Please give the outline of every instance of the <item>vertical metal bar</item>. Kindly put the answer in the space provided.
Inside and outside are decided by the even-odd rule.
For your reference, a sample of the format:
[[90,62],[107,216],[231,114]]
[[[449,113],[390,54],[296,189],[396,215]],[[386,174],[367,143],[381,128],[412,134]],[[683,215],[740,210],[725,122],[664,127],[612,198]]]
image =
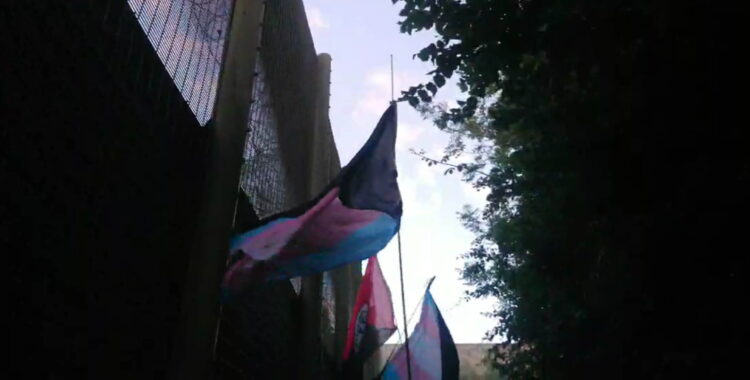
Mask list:
[[402,253],[401,245],[400,230],[397,234],[398,248],[399,268],[401,288],[402,308],[405,338],[407,366],[408,379],[411,380],[412,376],[411,372],[410,355],[409,341],[408,328],[408,323],[406,313],[405,300],[404,281],[403,276]]
[[[407,316],[406,315],[404,281],[403,277],[402,250],[400,234],[400,229],[397,234],[398,248],[399,269],[401,290],[402,306],[402,310],[404,325],[405,341],[406,351],[407,367],[408,379],[411,380],[412,376],[411,371],[408,326]],[[394,81],[393,58],[392,53],[390,56],[390,60],[391,92],[391,102],[395,107],[394,92]]]
[[395,101],[395,99],[393,97],[393,54],[391,54],[391,102]]

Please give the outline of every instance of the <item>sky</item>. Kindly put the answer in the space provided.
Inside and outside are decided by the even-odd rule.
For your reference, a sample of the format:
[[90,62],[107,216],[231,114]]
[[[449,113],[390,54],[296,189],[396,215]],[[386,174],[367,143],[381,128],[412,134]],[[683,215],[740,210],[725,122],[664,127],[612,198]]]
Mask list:
[[[486,192],[481,192],[462,182],[457,175],[444,176],[441,167],[430,167],[408,151],[423,149],[432,157],[439,157],[449,138],[405,103],[399,103],[398,113],[399,121],[396,151],[400,188],[404,205],[401,229],[402,250],[407,314],[412,315],[409,332],[419,317],[418,307],[429,277],[437,276],[431,290],[456,343],[476,343],[484,341],[485,333],[496,324],[483,314],[492,310],[494,299],[464,300],[464,294],[468,288],[460,278],[461,254],[469,249],[473,235],[460,224],[457,214],[465,204],[480,208],[486,197]],[[400,4],[395,5],[389,0],[303,0],[317,53],[329,53],[332,57],[330,120],[342,165],[349,161],[366,140],[390,101],[390,54],[394,57],[395,94],[425,80],[432,67],[411,56],[433,41],[434,33],[400,34],[398,26]],[[398,325],[402,327],[402,321],[397,242],[395,237],[390,245],[377,256],[391,291]],[[451,101],[460,96],[454,83],[449,82],[438,95],[437,101]],[[394,335],[391,342],[399,339]]]

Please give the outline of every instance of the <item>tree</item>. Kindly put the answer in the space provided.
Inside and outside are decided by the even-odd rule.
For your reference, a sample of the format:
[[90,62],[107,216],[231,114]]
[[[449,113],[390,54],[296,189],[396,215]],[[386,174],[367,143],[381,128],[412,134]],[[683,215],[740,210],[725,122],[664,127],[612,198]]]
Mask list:
[[[464,255],[463,278],[474,287],[469,296],[494,296],[503,302],[493,313],[499,324],[488,334],[505,338],[493,352],[494,363],[510,378],[654,378],[721,374],[740,361],[731,347],[747,332],[746,315],[734,311],[749,260],[730,254],[742,242],[742,227],[733,221],[748,214],[748,164],[737,128],[727,127],[738,104],[721,96],[733,88],[731,82],[718,80],[730,73],[732,48],[724,23],[732,9],[694,0],[680,3],[612,0],[548,2],[529,0],[400,0],[403,33],[432,29],[438,38],[414,56],[434,65],[431,81],[411,87],[401,98],[434,118],[436,125],[454,136],[443,158],[421,157],[430,164],[454,165],[446,170],[466,173],[463,179],[491,190],[484,210],[466,210],[460,218],[478,236],[471,250]],[[466,96],[453,110],[432,103],[432,98],[453,75]],[[464,151],[466,138],[479,145],[478,160],[470,164],[453,164],[450,160]]]

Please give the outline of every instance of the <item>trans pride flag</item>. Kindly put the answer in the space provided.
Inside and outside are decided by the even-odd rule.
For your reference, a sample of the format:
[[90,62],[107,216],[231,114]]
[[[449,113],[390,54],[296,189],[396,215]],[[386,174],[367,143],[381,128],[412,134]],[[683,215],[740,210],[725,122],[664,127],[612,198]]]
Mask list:
[[[411,365],[411,380],[457,380],[459,373],[459,361],[457,351],[451,335],[431,294],[428,287],[425,294],[421,312],[420,320],[408,340],[408,347],[410,356],[408,361]],[[408,372],[406,352],[406,345],[402,345],[387,364],[383,371],[382,380],[405,380],[410,378]]]
[[241,258],[231,265],[224,276],[223,287],[228,290],[238,290],[250,282],[281,280],[323,272],[345,264],[366,259],[383,249],[399,229],[402,212],[402,203],[397,181],[397,172],[395,162],[395,145],[397,125],[396,103],[392,103],[382,116],[371,136],[350,162],[317,198],[299,207],[264,219],[259,226],[234,238],[231,244],[231,254],[241,253]]

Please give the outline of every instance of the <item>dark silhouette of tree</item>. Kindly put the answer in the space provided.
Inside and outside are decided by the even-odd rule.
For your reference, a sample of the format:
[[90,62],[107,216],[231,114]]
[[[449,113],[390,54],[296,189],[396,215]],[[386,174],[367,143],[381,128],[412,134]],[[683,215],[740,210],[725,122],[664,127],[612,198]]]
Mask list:
[[[740,129],[740,69],[735,52],[742,46],[731,38],[739,34],[738,12],[730,5],[699,1],[668,2],[663,1],[407,0],[393,2],[402,7],[400,27],[405,34],[430,29],[437,39],[414,56],[433,65],[432,80],[406,90],[401,98],[434,118],[436,125],[454,136],[444,157],[433,158],[414,152],[430,164],[448,164],[446,172],[462,172],[466,181],[491,190],[484,210],[466,210],[460,217],[478,238],[464,257],[463,278],[473,286],[470,297],[499,297],[502,306],[492,312],[499,324],[488,334],[505,339],[493,352],[495,365],[510,378],[584,379],[721,377],[741,365],[740,347],[748,333],[748,315],[743,304],[748,258],[745,241],[750,169]],[[453,76],[466,96],[454,110],[431,103],[433,95]],[[472,145],[477,161],[459,165],[450,160]]]

